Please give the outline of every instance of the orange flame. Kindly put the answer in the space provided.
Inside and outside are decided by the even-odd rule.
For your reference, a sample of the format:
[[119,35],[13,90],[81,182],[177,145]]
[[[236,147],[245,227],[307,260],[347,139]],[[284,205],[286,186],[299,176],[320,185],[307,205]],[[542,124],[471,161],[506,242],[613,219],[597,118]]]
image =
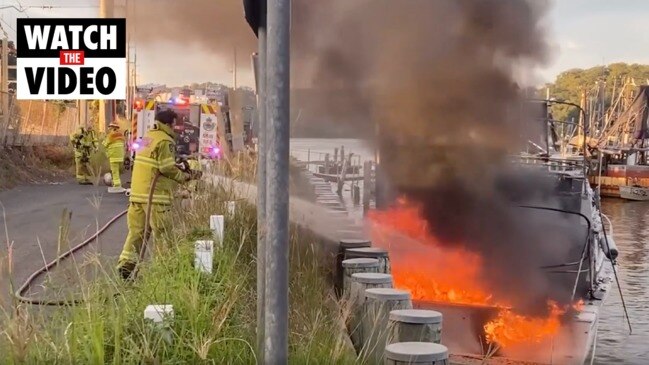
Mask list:
[[488,342],[497,343],[503,347],[508,347],[516,344],[534,342],[538,343],[555,335],[558,331],[560,327],[560,316],[564,314],[565,310],[560,309],[555,302],[550,301],[548,305],[550,309],[550,315],[546,318],[536,318],[526,317],[509,310],[504,309],[499,312],[497,318],[487,323],[484,328]]
[[404,288],[410,290],[413,300],[419,300],[500,307],[498,317],[483,326],[488,341],[506,347],[518,344],[536,343],[553,337],[560,330],[560,318],[567,310],[559,308],[555,302],[548,303],[550,314],[544,318],[527,317],[510,310],[510,304],[507,298],[494,298],[483,281],[483,264],[480,255],[456,245],[454,247],[442,246],[429,230],[427,222],[422,218],[420,206],[400,198],[396,207],[386,211],[371,211],[369,216],[372,227],[372,238],[376,245],[386,248],[390,254],[392,274],[395,287]]

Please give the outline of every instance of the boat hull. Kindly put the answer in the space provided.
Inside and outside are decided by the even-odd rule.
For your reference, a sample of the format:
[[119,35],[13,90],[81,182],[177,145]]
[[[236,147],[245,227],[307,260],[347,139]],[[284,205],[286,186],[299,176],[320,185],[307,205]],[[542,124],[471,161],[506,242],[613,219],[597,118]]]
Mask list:
[[649,201],[649,188],[640,187],[624,186],[619,186],[620,197],[623,199],[637,201]]

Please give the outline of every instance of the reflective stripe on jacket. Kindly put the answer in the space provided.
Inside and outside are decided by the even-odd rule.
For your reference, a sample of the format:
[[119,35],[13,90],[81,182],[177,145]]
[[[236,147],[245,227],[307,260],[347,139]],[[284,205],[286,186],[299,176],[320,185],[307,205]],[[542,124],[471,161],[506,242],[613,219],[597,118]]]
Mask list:
[[162,175],[158,179],[152,197],[152,204],[172,204],[173,191],[177,183],[183,183],[189,179],[189,175],[181,171],[175,164],[175,135],[170,126],[156,122],[152,129],[148,131],[142,139],[142,147],[136,154],[132,173],[130,202],[141,203],[147,203],[153,178],[158,174]]

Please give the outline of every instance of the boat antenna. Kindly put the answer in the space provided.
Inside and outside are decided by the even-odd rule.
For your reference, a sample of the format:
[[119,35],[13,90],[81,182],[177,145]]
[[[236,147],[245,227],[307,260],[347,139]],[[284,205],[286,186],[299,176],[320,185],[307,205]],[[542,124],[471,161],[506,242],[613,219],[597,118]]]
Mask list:
[[[633,334],[632,326],[623,294],[620,283],[616,268],[616,264],[615,260],[611,260],[612,266],[613,271],[616,282],[620,296],[625,315],[629,329],[629,334]],[[607,235],[603,215],[600,208],[599,211],[600,219],[602,222],[602,228],[607,252],[610,252],[610,248]]]

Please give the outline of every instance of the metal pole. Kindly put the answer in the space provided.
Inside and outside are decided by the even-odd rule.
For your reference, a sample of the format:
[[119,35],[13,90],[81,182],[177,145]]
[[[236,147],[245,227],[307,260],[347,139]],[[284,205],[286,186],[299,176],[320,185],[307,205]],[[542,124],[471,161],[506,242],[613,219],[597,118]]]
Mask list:
[[10,121],[9,102],[8,86],[9,82],[8,65],[8,40],[6,37],[1,39],[1,71],[0,69],[1,75],[0,89],[1,97],[2,119],[4,126],[4,130],[3,137],[5,137],[7,133]]
[[290,126],[289,118],[290,50],[290,0],[269,0],[267,11],[267,134],[268,153],[267,158],[267,249],[266,257],[265,324],[264,361],[268,364],[288,364],[288,245],[289,235],[288,218],[289,196],[287,188],[289,184],[289,148]]
[[257,92],[258,102],[258,139],[257,184],[257,230],[258,234],[257,239],[257,344],[258,362],[260,365],[264,363],[264,355],[265,311],[266,304],[265,297],[265,271],[267,235],[266,230],[266,188],[267,180],[266,175],[267,153],[267,144],[266,137],[267,133],[266,80],[266,55],[267,51],[265,15],[266,13],[266,1],[260,1],[262,23],[258,30],[258,49],[257,70],[258,88]]
[[[99,100],[99,125],[98,127],[100,132],[105,132],[108,124],[112,123],[114,105],[115,101],[113,100]],[[114,0],[99,0],[99,18],[112,18],[114,9]]]
[[236,44],[233,48],[233,57],[234,55],[233,62],[233,88],[236,92],[237,88],[237,51]]

